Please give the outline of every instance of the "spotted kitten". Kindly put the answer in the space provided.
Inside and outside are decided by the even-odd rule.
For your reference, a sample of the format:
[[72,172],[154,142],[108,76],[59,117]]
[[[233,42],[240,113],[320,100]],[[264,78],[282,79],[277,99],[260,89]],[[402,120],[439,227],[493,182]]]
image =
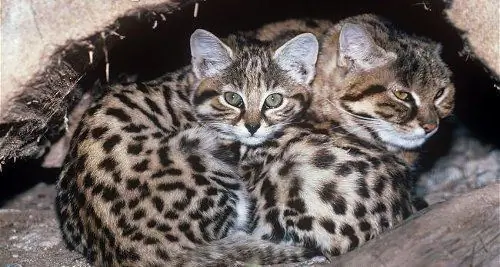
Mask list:
[[[341,128],[324,127],[319,123],[310,124],[302,109],[309,106],[310,92],[299,87],[287,93],[272,88],[273,82],[261,84],[259,78],[248,84],[238,84],[239,79],[228,79],[236,81],[225,92],[224,86],[211,84],[199,93],[204,101],[197,101],[195,108],[198,117],[210,126],[224,131],[227,135],[243,144],[240,165],[240,170],[251,199],[252,214],[247,232],[248,236],[285,245],[289,244],[319,251],[330,259],[355,248],[400,223],[414,212],[410,195],[409,168],[402,158],[377,143],[371,143]],[[291,122],[273,129],[273,135],[257,135],[260,128],[278,119]],[[301,68],[301,81],[307,82],[314,78],[310,73],[315,70]],[[262,81],[272,81],[272,76]],[[312,96],[317,97],[314,90]]]
[[248,148],[243,154],[240,169],[247,184],[254,208],[249,234],[273,242],[297,245],[319,250],[330,259],[355,248],[386,230],[400,223],[414,212],[412,205],[410,170],[411,159],[404,153],[393,153],[417,149],[437,130],[440,119],[450,114],[453,106],[453,86],[450,81],[450,72],[439,56],[440,46],[429,40],[405,34],[378,17],[371,15],[362,15],[346,19],[336,24],[323,21],[312,22],[298,21],[289,21],[265,27],[258,34],[258,38],[266,40],[276,40],[305,30],[322,35],[316,75],[313,81],[313,97],[309,112],[303,123],[290,124],[277,134],[274,139],[265,141],[262,145]]
[[[312,251],[305,248],[272,243],[237,231],[246,229],[248,221],[248,193],[237,171],[239,147],[237,142],[220,139],[216,130],[222,130],[227,137],[252,144],[271,137],[286,124],[292,122],[308,106],[309,92],[307,84],[313,79],[318,47],[317,39],[311,34],[299,35],[276,49],[268,44],[239,37],[230,37],[225,44],[209,32],[197,29],[191,37],[192,66],[151,81],[110,87],[93,107],[89,109],[75,132],[63,171],[57,185],[57,207],[63,235],[69,246],[81,253],[93,264],[99,266],[234,266],[237,261],[268,264],[298,260],[311,255]],[[262,121],[256,118],[262,115],[267,118]]]
[[[371,14],[366,14],[345,19],[335,24],[325,20],[290,20],[265,26],[257,32],[258,39],[271,40],[305,31],[314,33],[319,37],[321,45],[317,68],[317,74],[313,84],[315,94],[311,104],[312,115],[320,121],[334,121],[344,129],[373,144],[380,144],[393,151],[413,151],[417,149],[438,130],[440,120],[451,114],[453,107],[454,87],[450,79],[451,73],[440,57],[441,46],[428,39],[409,35],[399,30],[382,18]],[[406,153],[411,164],[416,154]]]

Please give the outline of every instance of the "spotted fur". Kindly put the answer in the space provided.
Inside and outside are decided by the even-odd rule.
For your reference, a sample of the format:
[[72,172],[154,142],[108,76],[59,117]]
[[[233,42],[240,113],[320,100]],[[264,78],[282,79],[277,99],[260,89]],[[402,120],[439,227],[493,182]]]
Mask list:
[[[275,63],[280,57],[272,58],[274,49],[267,45],[247,45],[245,38],[231,44],[231,49],[207,31],[195,31],[193,46],[199,45],[197,38],[217,44],[223,49],[230,49],[229,65],[220,67],[213,57],[202,57],[194,50],[192,66],[153,81],[111,86],[86,114],[74,134],[63,171],[57,185],[57,209],[64,238],[70,247],[83,254],[92,263],[98,266],[231,266],[246,262],[269,264],[298,260],[311,256],[312,251],[306,248],[277,244],[238,232],[246,229],[249,210],[248,192],[237,170],[239,143],[220,138],[201,116],[199,107],[206,101],[207,83],[223,84],[227,81],[234,83],[240,78],[239,84],[255,84],[253,78],[271,76],[266,72],[273,72],[284,80],[274,81],[275,89],[279,85],[284,92],[289,87],[305,87],[297,79],[303,73],[293,74],[294,69],[281,69],[287,64]],[[267,68],[252,65],[252,62],[267,62]],[[241,66],[245,66],[245,75],[240,74]],[[202,118],[201,125],[197,118]]]
[[[406,34],[384,19],[374,15],[366,14],[345,19],[335,24],[325,20],[290,20],[265,26],[257,32],[258,38],[264,40],[278,39],[305,31],[317,34],[321,44],[317,67],[317,74],[312,86],[315,92],[311,107],[313,115],[321,121],[336,120],[348,130],[369,142],[383,145],[394,151],[415,150],[437,131],[441,119],[450,115],[453,109],[454,87],[450,80],[451,73],[440,56],[441,46],[426,38]],[[397,98],[406,94],[408,98],[404,100]]]

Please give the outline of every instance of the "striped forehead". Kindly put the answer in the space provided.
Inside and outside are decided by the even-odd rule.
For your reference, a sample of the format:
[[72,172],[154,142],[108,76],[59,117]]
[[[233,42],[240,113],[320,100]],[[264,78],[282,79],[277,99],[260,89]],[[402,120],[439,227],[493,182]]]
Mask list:
[[412,48],[414,49],[409,49],[400,54],[394,65],[396,76],[400,83],[407,88],[438,88],[444,86],[444,83],[448,82],[449,78],[449,71],[445,64],[440,60],[434,52],[421,48]]
[[262,51],[255,51],[257,52],[252,54],[248,53],[245,53],[236,60],[232,67],[232,71],[230,71],[226,77],[226,82],[234,86],[234,89],[240,91],[267,90],[275,85],[276,78],[277,73],[274,69],[270,56],[266,53]]

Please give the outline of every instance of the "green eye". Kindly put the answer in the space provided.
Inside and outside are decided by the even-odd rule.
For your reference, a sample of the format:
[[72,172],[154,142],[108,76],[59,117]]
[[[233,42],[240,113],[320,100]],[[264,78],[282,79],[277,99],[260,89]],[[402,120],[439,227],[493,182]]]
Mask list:
[[411,100],[411,96],[409,92],[403,91],[398,90],[393,92],[396,97],[401,100],[405,101],[409,101]]
[[278,93],[276,93],[269,95],[265,100],[265,106],[268,108],[275,108],[281,105],[283,101],[283,97],[282,95]]
[[243,103],[242,97],[238,94],[233,92],[228,92],[224,93],[224,98],[227,103],[235,107],[241,107]]

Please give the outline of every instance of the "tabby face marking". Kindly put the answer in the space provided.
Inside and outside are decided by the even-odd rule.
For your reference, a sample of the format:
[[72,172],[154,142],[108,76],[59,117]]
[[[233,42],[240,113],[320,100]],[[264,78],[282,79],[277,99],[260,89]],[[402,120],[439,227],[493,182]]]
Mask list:
[[228,46],[215,37],[204,32],[195,33],[191,44],[193,59],[193,67],[201,80],[194,93],[193,102],[198,119],[203,123],[216,129],[229,138],[238,140],[248,145],[257,145],[270,138],[284,126],[295,121],[309,105],[310,97],[310,91],[308,84],[312,81],[318,50],[318,44],[316,38],[311,34],[302,34],[290,40],[272,53],[261,44],[257,45],[247,43],[243,45],[234,41],[231,46],[236,47],[235,52]]
[[371,135],[392,147],[407,149],[413,149],[420,146],[438,130],[440,119],[450,115],[453,108],[454,88],[450,78],[451,74],[444,62],[440,58],[440,46],[428,40],[423,40],[416,37],[400,36],[398,42],[390,41],[381,46],[382,41],[373,37],[382,35],[378,33],[374,34],[375,30],[367,31],[365,23],[345,23],[340,31],[339,44],[339,65],[345,72],[342,91],[336,92],[339,98],[338,105],[341,112],[358,126],[368,131]]

